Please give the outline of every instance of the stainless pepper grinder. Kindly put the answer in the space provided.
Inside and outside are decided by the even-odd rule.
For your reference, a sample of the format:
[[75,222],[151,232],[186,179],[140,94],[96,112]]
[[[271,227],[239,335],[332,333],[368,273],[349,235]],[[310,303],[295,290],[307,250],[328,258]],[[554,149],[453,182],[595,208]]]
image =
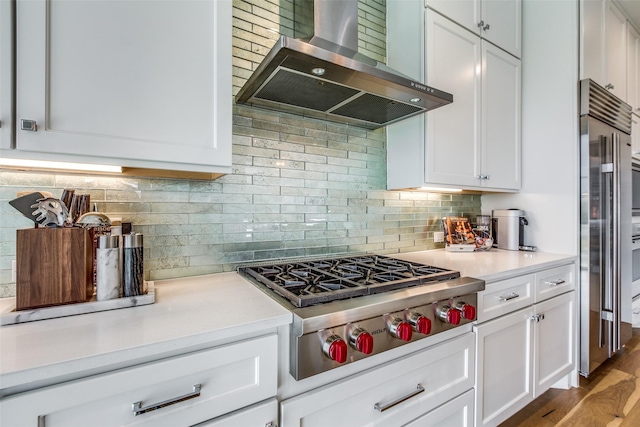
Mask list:
[[144,291],[143,272],[143,235],[140,233],[132,233],[123,235],[123,248],[122,252],[123,256],[122,264],[123,276],[122,282],[123,290],[123,297],[129,297],[143,295]]

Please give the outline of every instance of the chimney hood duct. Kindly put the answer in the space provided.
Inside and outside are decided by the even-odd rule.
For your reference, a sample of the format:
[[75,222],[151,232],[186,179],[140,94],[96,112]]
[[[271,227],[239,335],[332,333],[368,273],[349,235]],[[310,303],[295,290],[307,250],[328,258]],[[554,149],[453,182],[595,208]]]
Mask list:
[[251,104],[307,116],[375,129],[453,102],[453,95],[419,83],[368,57],[357,52],[358,38],[358,0],[294,0],[294,39],[282,35],[236,96],[236,103]]

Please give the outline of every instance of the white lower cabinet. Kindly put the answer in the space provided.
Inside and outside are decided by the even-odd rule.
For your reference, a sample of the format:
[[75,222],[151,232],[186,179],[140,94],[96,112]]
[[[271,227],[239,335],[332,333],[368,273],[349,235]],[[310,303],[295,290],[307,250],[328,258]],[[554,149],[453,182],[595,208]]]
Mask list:
[[396,426],[407,425],[416,426],[431,425],[430,420],[453,420],[467,417],[473,405],[467,399],[451,400],[466,393],[473,395],[475,349],[474,336],[471,332],[462,336],[415,353],[399,361],[392,362],[283,401],[280,408],[282,427],[311,427]]
[[0,425],[15,427],[29,426],[64,427],[82,426],[117,427],[139,425],[160,426],[190,426],[211,419],[213,426],[243,425],[245,420],[253,420],[265,415],[257,425],[263,426],[277,419],[273,410],[262,412],[257,409],[235,415],[243,423],[235,424],[229,421],[213,419],[271,398],[275,398],[277,390],[277,336],[273,334],[257,338],[174,357],[47,387],[7,397],[0,402]]
[[[575,369],[576,352],[576,321],[574,281],[576,267],[572,264],[524,276],[524,282],[530,283],[533,276],[539,290],[536,297],[547,296],[544,300],[474,326],[477,342],[476,390],[476,426],[496,426],[510,417]],[[558,282],[552,289],[561,289],[566,292],[556,296],[544,292],[547,282]],[[504,297],[503,292],[495,292],[490,283],[478,298],[483,299],[485,293],[496,298]],[[506,283],[519,283],[517,278],[495,284],[499,287]]]

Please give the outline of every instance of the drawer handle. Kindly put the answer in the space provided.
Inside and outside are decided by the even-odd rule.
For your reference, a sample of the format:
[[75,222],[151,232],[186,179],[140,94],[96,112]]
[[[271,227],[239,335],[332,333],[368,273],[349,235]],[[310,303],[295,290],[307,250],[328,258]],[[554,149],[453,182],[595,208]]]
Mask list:
[[132,411],[135,417],[136,416],[162,408],[168,406],[187,400],[200,396],[201,392],[201,384],[197,384],[193,386],[193,392],[171,399],[158,403],[147,406],[143,408],[141,400],[132,404]]
[[381,405],[377,402],[374,406],[374,409],[380,412],[383,412],[409,399],[425,391],[425,388],[421,384],[417,384],[417,390],[411,393],[396,400],[385,405]]
[[558,280],[550,281],[544,283],[550,286],[557,286],[565,283],[565,280],[561,279],[556,279]]
[[516,292],[512,292],[510,295],[506,296],[501,296],[499,297],[499,301],[503,301],[502,302],[511,300],[520,297],[520,295],[515,293]]

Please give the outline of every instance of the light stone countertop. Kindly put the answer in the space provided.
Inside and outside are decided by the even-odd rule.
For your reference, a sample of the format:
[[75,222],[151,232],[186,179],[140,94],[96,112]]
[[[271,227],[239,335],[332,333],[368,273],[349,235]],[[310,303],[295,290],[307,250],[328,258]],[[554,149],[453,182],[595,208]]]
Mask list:
[[578,257],[572,255],[537,252],[512,251],[495,249],[482,252],[450,252],[442,250],[423,251],[389,255],[396,258],[450,269],[459,271],[462,276],[474,277],[485,281],[487,285],[496,281],[566,264],[574,261],[578,262]]
[[149,361],[230,341],[237,337],[266,331],[291,323],[292,316],[290,312],[234,272],[155,282],[156,303],[148,305],[0,327],[0,396],[24,390]]
[[[291,323],[292,313],[234,272],[209,275],[160,281],[155,281],[156,303],[149,305],[0,327],[0,396],[99,373],[232,341],[238,337],[270,330]],[[461,275],[483,279],[489,284],[495,281],[572,262],[578,258],[570,255],[497,250],[493,249],[487,252],[455,253],[437,250],[387,255],[394,257],[460,271]]]

